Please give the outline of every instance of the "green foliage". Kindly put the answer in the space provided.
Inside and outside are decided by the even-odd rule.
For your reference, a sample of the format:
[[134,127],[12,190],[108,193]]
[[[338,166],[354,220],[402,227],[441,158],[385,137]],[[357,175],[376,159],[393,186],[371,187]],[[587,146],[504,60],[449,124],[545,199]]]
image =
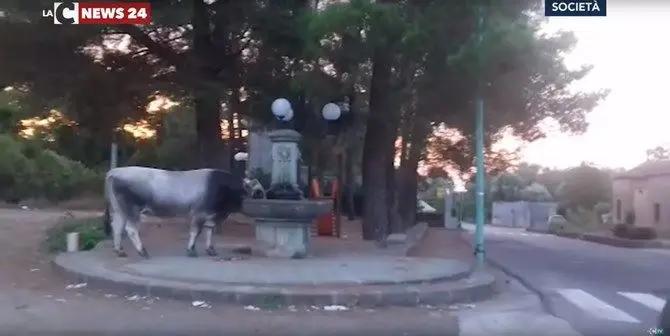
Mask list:
[[85,167],[82,163],[70,160],[48,149],[45,149],[40,151],[34,160],[36,171],[35,177],[39,184],[40,195],[51,201],[57,201],[69,199],[80,194],[84,188],[88,191],[89,187],[100,181],[97,174],[93,171]]
[[26,105],[26,93],[18,89],[14,89],[10,90],[6,90],[0,91],[0,133],[13,133],[16,131],[19,121],[29,115],[24,105]]
[[598,202],[594,207],[594,212],[599,215],[603,215],[608,214],[611,212],[611,204],[608,202]]
[[0,134],[0,196],[4,201],[16,202],[28,198],[45,198],[51,201],[59,201],[68,199],[78,195],[85,191],[100,190],[101,182],[99,174],[87,168],[79,162],[71,160],[57,154],[51,150],[42,148],[39,142],[22,140],[5,134]]
[[580,228],[587,229],[595,227],[600,222],[597,218],[597,215],[592,211],[587,209],[581,208],[575,209],[568,209],[567,211],[566,220],[575,226]]
[[524,180],[515,174],[504,172],[497,176],[491,183],[491,190],[493,201],[513,202],[522,200],[522,191],[525,186]]
[[48,253],[66,252],[67,237],[68,233],[79,232],[79,248],[82,250],[92,250],[97,244],[105,239],[103,227],[103,217],[88,217],[86,218],[66,218],[62,219],[53,227],[47,230],[45,240],[43,243],[43,247]]
[[612,190],[611,178],[609,173],[592,166],[583,164],[565,172],[563,181],[557,192],[558,199],[568,208],[575,209],[579,207],[589,209],[593,209],[596,204],[600,202],[605,202],[610,199]]
[[182,145],[178,145],[172,142],[166,143],[160,145],[150,142],[137,149],[134,153],[125,163],[127,165],[135,165],[153,167],[161,169],[180,170],[185,170],[194,168],[194,163],[192,159],[191,160],[187,159],[193,155],[189,154],[189,150]]
[[422,186],[419,194],[422,199],[434,199],[438,200],[440,199],[444,199],[446,191],[452,191],[454,187],[453,180],[447,176],[445,177],[427,177],[421,180]]
[[34,177],[36,169],[34,162],[25,156],[23,152],[24,144],[16,140],[11,135],[0,134],[0,196],[3,200],[11,202],[17,202],[22,199],[31,196],[37,186]]
[[552,196],[544,185],[536,182],[533,182],[521,190],[520,195],[522,200],[533,202],[549,202],[553,200]]
[[656,146],[656,147],[649,149],[646,152],[648,162],[649,161],[658,161],[669,160],[670,158],[670,150],[667,148],[663,146]]

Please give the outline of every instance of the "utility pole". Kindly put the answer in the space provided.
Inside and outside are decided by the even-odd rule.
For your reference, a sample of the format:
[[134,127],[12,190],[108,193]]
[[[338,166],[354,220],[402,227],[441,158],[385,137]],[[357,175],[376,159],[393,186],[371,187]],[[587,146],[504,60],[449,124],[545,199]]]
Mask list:
[[481,8],[478,12],[477,39],[477,44],[480,54],[478,55],[479,71],[477,84],[476,99],[475,141],[476,143],[475,149],[476,153],[476,192],[475,199],[476,213],[475,222],[476,226],[474,243],[477,269],[483,267],[484,263],[484,239],[485,205],[485,186],[484,143],[484,103],[482,89],[483,85],[481,76],[484,63],[484,57],[481,53],[483,50],[482,46],[483,42],[484,22],[483,10]]

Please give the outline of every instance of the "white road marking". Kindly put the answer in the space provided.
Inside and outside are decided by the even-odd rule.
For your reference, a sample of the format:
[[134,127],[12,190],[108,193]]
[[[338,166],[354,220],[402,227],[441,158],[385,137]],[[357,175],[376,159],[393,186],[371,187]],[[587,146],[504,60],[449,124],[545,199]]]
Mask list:
[[628,314],[616,308],[580,289],[558,289],[557,293],[567,300],[581,309],[593,315],[598,318],[609,320],[631,323],[640,323],[640,321]]
[[653,295],[645,293],[618,292],[618,294],[623,296],[631,300],[639,303],[647,307],[660,312],[663,308],[665,304],[665,300],[657,297]]

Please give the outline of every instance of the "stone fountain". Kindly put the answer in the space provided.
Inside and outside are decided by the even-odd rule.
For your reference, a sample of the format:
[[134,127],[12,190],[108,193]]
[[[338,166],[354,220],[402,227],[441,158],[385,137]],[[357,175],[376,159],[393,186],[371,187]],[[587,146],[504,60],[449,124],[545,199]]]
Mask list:
[[278,129],[267,134],[272,143],[272,158],[271,185],[266,194],[267,199],[249,199],[244,202],[242,212],[254,220],[255,230],[255,237],[262,245],[264,254],[270,257],[293,258],[304,258],[309,255],[310,241],[310,229],[314,220],[318,217],[332,210],[332,201],[322,201],[306,200],[298,184],[298,172],[300,153],[298,146],[301,135],[297,131],[290,129]]

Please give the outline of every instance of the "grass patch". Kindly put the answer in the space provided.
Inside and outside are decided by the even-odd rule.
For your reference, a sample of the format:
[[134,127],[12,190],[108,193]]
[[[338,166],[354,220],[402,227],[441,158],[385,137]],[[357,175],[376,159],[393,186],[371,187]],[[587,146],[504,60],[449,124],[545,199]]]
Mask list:
[[62,219],[53,227],[46,231],[46,238],[43,244],[44,250],[50,253],[66,252],[67,236],[70,232],[79,232],[79,246],[80,250],[92,250],[98,243],[106,238],[103,229],[103,216],[99,217],[73,218],[66,218]]

